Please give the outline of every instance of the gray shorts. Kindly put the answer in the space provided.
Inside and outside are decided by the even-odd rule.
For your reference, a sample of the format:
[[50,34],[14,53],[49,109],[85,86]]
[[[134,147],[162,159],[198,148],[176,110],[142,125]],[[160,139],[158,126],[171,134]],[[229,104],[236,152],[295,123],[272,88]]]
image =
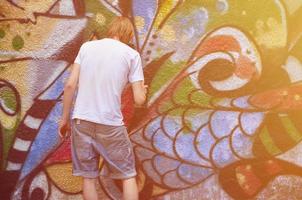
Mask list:
[[[132,145],[125,126],[112,126],[95,123],[77,119],[72,121],[72,143],[71,147],[73,168],[73,175],[88,178],[95,178],[99,176],[106,176],[113,179],[127,179],[136,176],[135,163],[134,155]],[[100,156],[102,156],[104,160],[104,165],[101,171],[99,171],[99,164]]]

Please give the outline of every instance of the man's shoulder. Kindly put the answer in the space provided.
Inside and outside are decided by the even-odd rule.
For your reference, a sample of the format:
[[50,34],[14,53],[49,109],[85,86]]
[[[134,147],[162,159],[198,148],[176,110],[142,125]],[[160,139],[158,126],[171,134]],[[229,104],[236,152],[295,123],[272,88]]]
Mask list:
[[125,44],[127,46],[127,50],[130,52],[132,52],[130,53],[134,56],[139,56],[140,55],[138,51],[135,49]]
[[98,40],[93,40],[91,41],[87,41],[82,44],[82,47],[85,47],[90,46],[96,43],[97,41]]
[[82,44],[80,48],[81,51],[84,51],[87,46],[88,44],[89,46],[90,41],[87,41],[83,43]]

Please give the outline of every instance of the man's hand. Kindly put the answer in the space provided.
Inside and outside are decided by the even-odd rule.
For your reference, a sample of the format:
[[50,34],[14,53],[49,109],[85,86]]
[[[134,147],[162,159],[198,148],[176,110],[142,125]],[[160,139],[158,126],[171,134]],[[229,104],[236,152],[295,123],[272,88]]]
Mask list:
[[148,89],[148,85],[143,85],[144,89],[145,95],[147,95]]
[[63,119],[61,119],[59,123],[59,126],[58,133],[61,138],[66,138],[70,136],[70,130],[71,132],[70,124],[69,120]]
[[144,81],[137,81],[132,83],[132,87],[134,98],[134,106],[138,108],[144,107],[144,105],[146,98],[148,86],[144,84]]

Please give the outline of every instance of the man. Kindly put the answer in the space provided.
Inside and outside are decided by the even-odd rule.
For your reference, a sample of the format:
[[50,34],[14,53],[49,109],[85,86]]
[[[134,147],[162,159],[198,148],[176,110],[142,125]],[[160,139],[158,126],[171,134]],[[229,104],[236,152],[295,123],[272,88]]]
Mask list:
[[83,176],[83,193],[84,199],[89,200],[97,199],[96,182],[99,172],[99,156],[103,157],[105,165],[101,173],[101,175],[116,179],[121,179],[123,183],[123,198],[126,200],[138,200],[138,190],[135,177],[136,175],[133,150],[127,131],[124,125],[121,110],[121,94],[127,82],[131,82],[135,103],[139,106],[144,104],[146,97],[146,87],[144,84],[144,79],[141,61],[139,53],[127,45],[134,35],[134,28],[130,20],[124,17],[117,17],[110,25],[107,34],[107,38],[99,40],[86,42],[82,45],[72,68],[71,74],[64,88],[63,107],[63,112],[61,122],[59,128],[59,133],[62,138],[69,126],[69,118],[73,97],[76,90],[78,88],[77,96],[72,117],[72,152],[73,172],[74,176]]

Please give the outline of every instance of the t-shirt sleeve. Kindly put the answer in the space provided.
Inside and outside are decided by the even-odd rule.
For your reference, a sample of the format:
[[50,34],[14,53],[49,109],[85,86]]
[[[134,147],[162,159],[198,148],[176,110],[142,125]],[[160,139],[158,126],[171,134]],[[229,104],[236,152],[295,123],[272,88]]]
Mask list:
[[79,51],[77,56],[74,61],[74,63],[81,65],[82,55],[83,57],[82,53],[83,55],[83,45],[82,45]]
[[132,83],[138,81],[144,80],[144,76],[142,67],[142,63],[141,58],[139,54],[137,54],[131,61],[130,71],[128,77],[130,83]]

